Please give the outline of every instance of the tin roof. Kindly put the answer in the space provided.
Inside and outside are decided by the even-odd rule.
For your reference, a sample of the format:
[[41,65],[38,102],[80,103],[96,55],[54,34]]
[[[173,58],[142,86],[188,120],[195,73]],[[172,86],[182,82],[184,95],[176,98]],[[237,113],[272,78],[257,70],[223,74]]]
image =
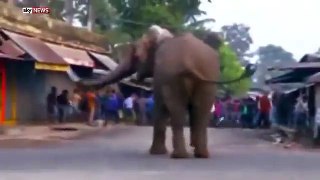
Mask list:
[[86,51],[78,49],[74,49],[72,48],[66,47],[59,45],[48,43],[44,43],[57,54],[61,57],[63,58],[63,60],[69,64],[74,65],[90,67],[94,67],[94,63],[92,59],[89,56]]
[[38,39],[33,38],[8,31],[4,30],[2,30],[11,40],[15,42],[17,46],[18,46],[30,55],[39,62],[49,63],[56,64],[67,64],[63,59],[52,50],[44,43]]

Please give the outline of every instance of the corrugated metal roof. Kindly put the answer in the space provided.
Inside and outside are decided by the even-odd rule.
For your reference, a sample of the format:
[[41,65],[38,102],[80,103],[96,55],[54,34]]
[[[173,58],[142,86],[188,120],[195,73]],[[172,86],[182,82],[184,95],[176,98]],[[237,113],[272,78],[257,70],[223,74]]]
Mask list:
[[92,59],[89,56],[86,51],[81,50],[77,49],[74,49],[67,47],[50,43],[44,43],[56,53],[63,58],[63,60],[69,64],[74,65],[84,66],[89,67],[94,67],[94,63]]
[[114,70],[118,65],[113,59],[107,56],[100,54],[92,52],[89,52],[89,54],[93,56],[106,67],[110,70]]
[[39,62],[49,63],[56,64],[67,64],[64,60],[46,45],[46,44],[39,40],[31,37],[24,36],[19,34],[4,30],[2,30],[3,32],[19,46]]

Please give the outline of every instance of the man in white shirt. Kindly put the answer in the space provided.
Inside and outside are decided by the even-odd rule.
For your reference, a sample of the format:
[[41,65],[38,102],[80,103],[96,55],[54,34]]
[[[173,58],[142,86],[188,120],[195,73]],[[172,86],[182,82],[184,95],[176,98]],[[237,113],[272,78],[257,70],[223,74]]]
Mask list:
[[133,93],[132,95],[125,99],[124,104],[124,110],[125,118],[130,121],[134,121],[136,119],[135,115],[136,117],[134,110],[134,105],[135,101],[137,98],[136,94]]

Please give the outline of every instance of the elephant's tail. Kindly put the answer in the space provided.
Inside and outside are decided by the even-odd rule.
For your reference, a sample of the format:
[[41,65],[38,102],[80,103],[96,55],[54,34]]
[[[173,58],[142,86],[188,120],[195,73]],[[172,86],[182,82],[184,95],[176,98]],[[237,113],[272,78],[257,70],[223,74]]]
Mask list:
[[208,80],[204,80],[204,81],[216,84],[228,84],[240,81],[241,80],[252,76],[255,72],[257,68],[258,67],[254,64],[249,64],[245,67],[244,71],[239,77],[232,80],[224,81],[218,81]]

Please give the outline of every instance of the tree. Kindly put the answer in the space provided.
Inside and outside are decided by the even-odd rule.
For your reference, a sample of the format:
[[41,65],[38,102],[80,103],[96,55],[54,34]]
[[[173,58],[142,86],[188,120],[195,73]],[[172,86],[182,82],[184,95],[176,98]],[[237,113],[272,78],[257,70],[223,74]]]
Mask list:
[[268,71],[267,68],[273,66],[277,66],[285,64],[293,63],[297,63],[298,62],[294,59],[293,54],[287,51],[280,46],[270,44],[262,47],[259,47],[256,53],[258,56],[258,69],[254,76],[256,80],[255,85],[259,86],[263,85],[265,81],[266,80],[272,77],[281,75],[282,74],[286,72],[282,71],[283,72],[275,71]]
[[139,37],[145,30],[148,27],[152,24],[157,24],[161,26],[165,27],[172,31],[178,31],[182,29],[185,22],[187,22],[191,19],[198,15],[205,13],[199,10],[200,0],[136,0],[110,0],[110,2],[117,10],[120,14],[119,20],[118,24],[124,32],[128,32],[134,37]]
[[273,65],[286,63],[290,62],[289,63],[296,61],[293,57],[293,54],[285,50],[280,46],[269,44],[269,45],[261,47],[258,48],[257,53],[259,57],[259,62],[265,64],[269,64]]
[[249,32],[251,28],[246,25],[242,24],[234,24],[232,25],[227,25],[222,27],[221,30],[222,35],[225,40],[229,45],[236,53],[239,58],[239,60],[243,60],[242,61],[246,60],[246,54],[250,47],[253,42]]

